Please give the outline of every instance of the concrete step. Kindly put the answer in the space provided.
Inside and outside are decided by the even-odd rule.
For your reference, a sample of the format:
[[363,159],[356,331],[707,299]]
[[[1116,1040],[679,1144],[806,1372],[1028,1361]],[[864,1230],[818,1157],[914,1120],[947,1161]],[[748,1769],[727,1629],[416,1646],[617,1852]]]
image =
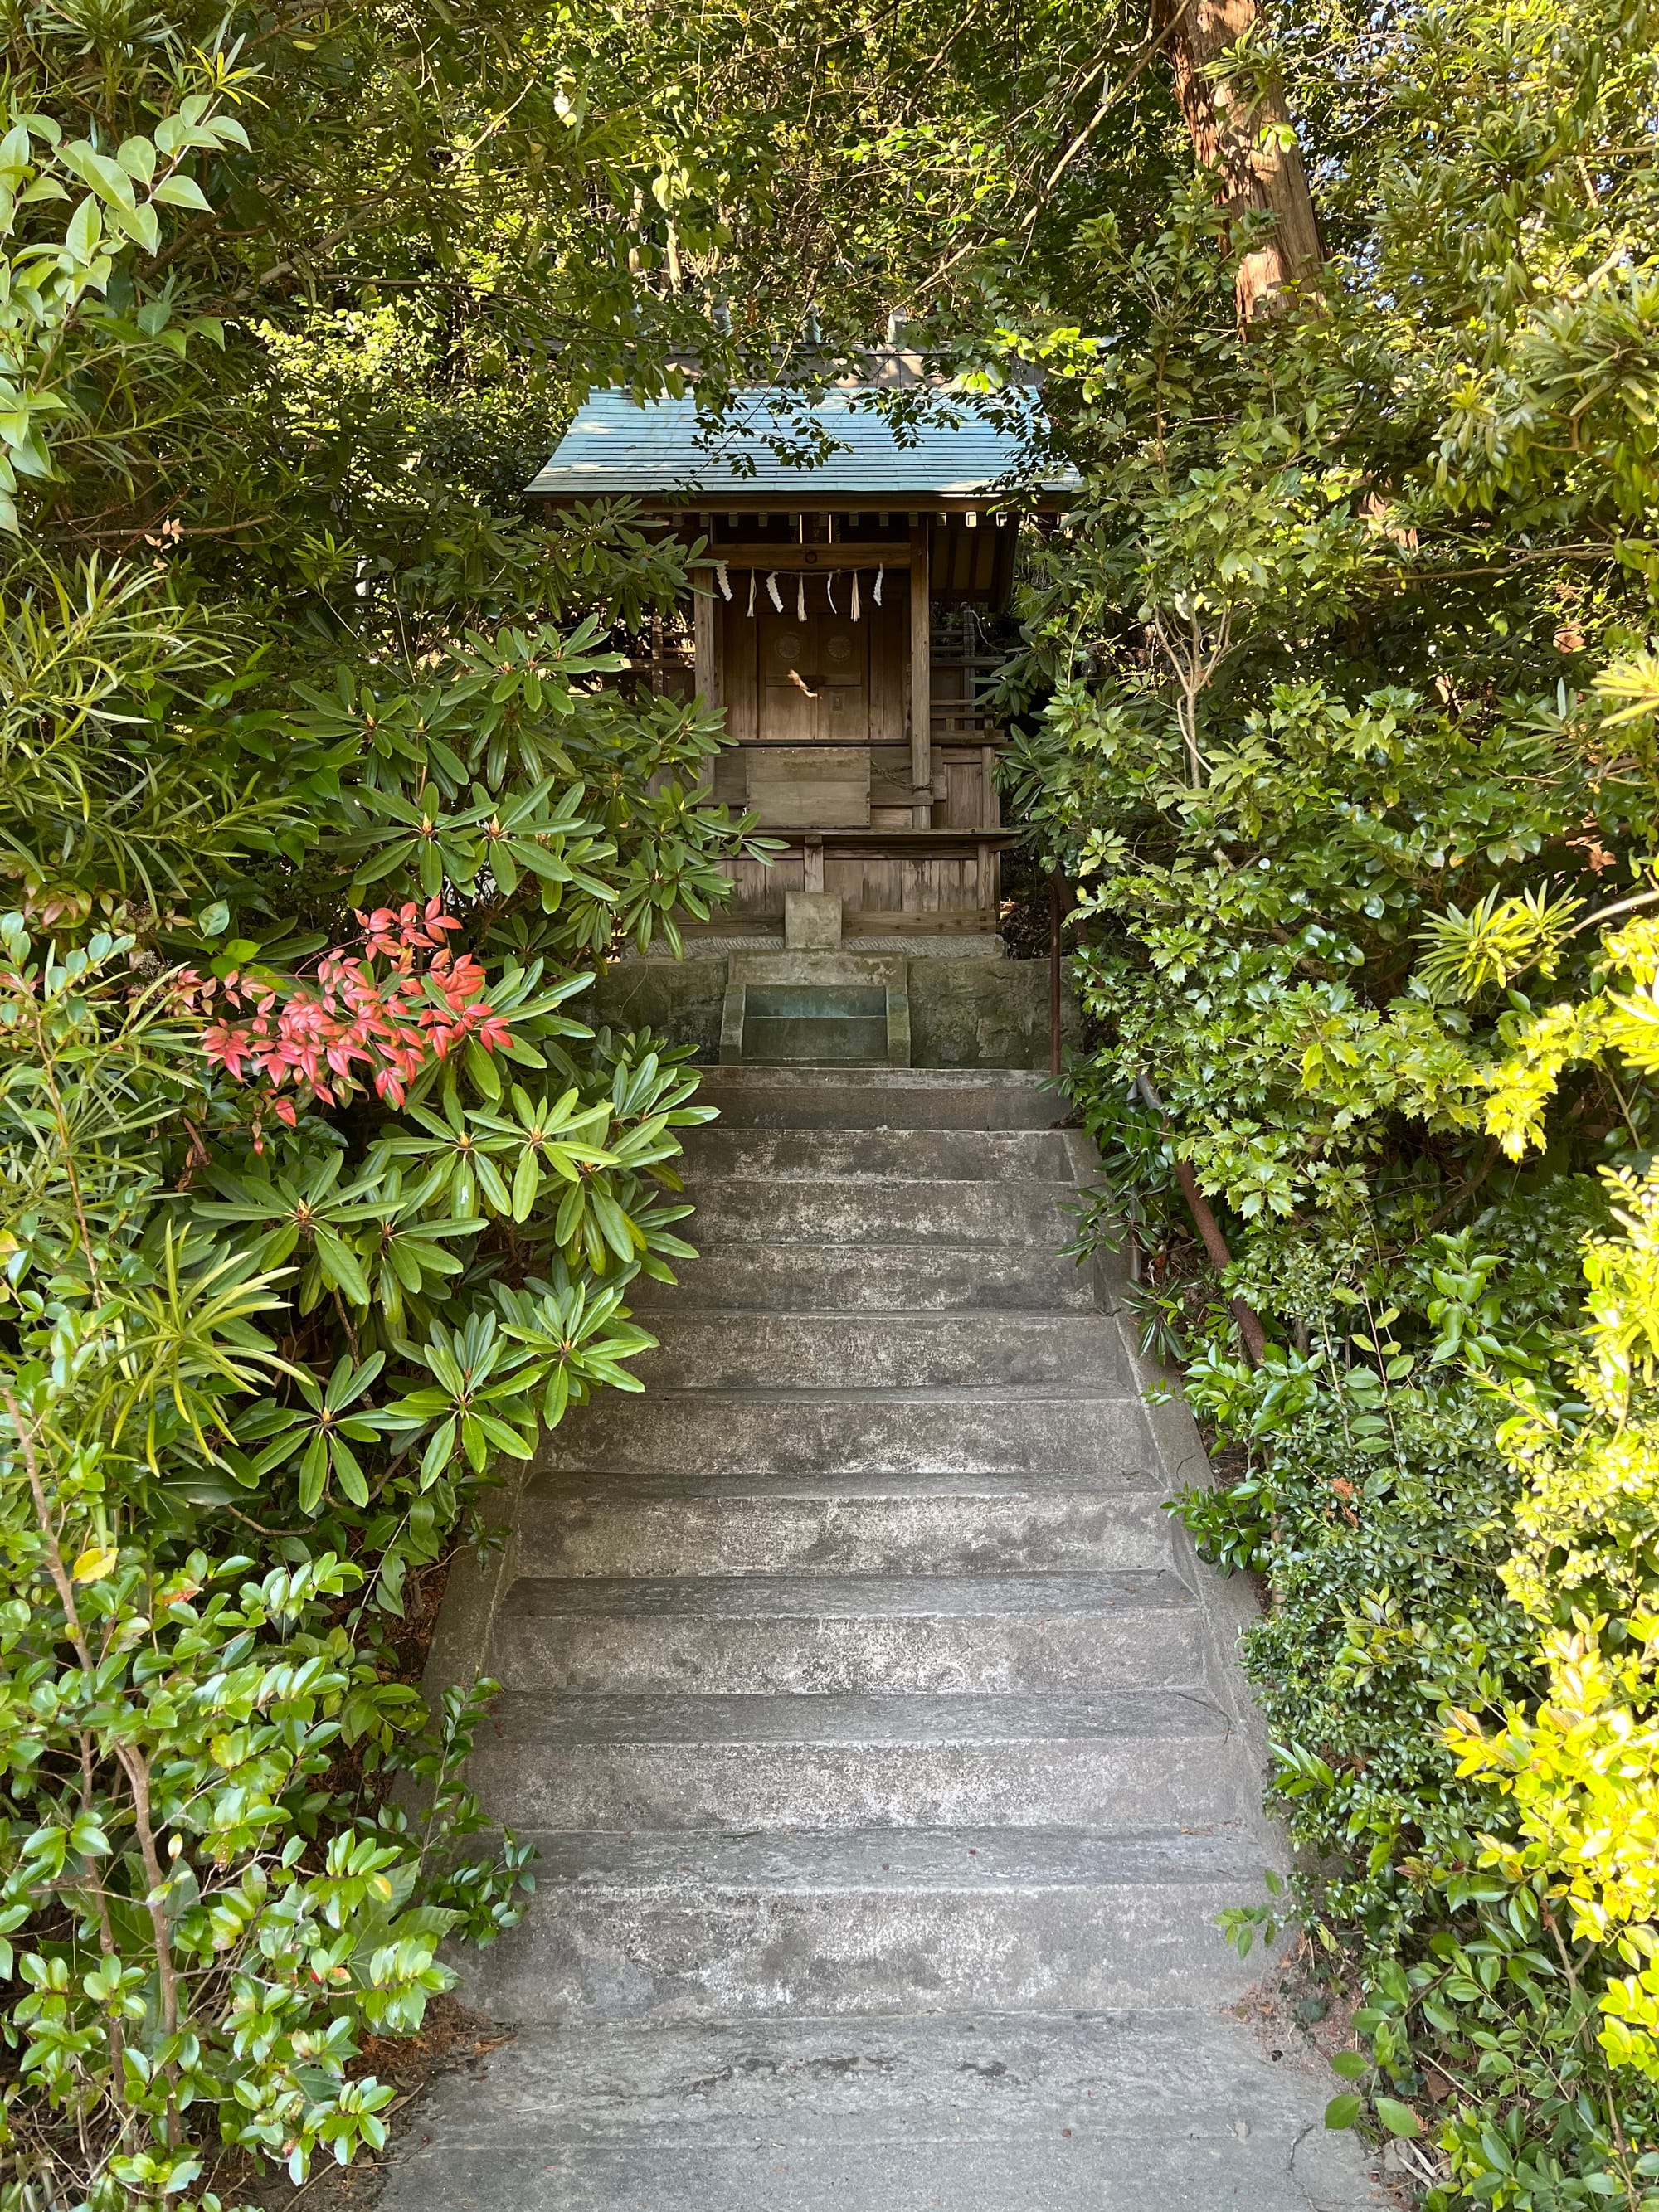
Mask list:
[[863,1828],[1194,1826],[1246,1814],[1261,1785],[1224,1712],[1197,1690],[1001,1697],[558,1696],[528,1691],[504,1694],[478,1740],[470,1772],[496,1814],[513,1827],[571,1831],[836,1831]]
[[693,1242],[703,1239],[723,1245],[806,1243],[839,1246],[891,1243],[965,1245],[1018,1243],[1056,1254],[1076,1237],[1077,1217],[1065,1210],[1064,1186],[1031,1182],[889,1178],[878,1184],[848,1179],[768,1181],[700,1175],[688,1183],[688,1194],[696,1206],[689,1232]]
[[462,2001],[520,2029],[478,2074],[443,2082],[393,2160],[386,2212],[1382,2212],[1352,2141],[1322,2128],[1331,2081],[1282,2073],[1230,2007],[1273,1967],[1259,1948],[1240,1962],[1215,1923],[1286,1863],[1283,1840],[1261,1817],[1260,1761],[1189,1554],[1160,1501],[1184,1469],[1164,1464],[1110,1319],[1104,1278],[1060,1259],[1075,1146],[1055,1130],[1062,1103],[1037,1078],[1003,1072],[745,1066],[712,1072],[702,1093],[725,1118],[690,1135],[687,1175],[703,1258],[629,1295],[662,1343],[638,1364],[647,1394],[577,1408],[545,1442],[516,1522],[513,1581],[494,1618],[489,1666],[507,1686],[477,1740],[471,1775],[488,1810],[538,1847],[538,1888],[523,1923],[491,1948],[457,1954]]
[[860,1389],[1017,1384],[1127,1385],[1129,1381],[1117,1327],[1108,1316],[903,1313],[871,1316],[703,1313],[665,1316],[654,1325],[660,1346],[630,1362],[632,1370],[648,1389],[818,1387]]
[[565,1471],[533,1479],[526,1492],[519,1520],[518,1572],[532,1576],[699,1577],[782,1573],[934,1576],[974,1571],[1008,1574],[1052,1567],[1073,1570],[1153,1570],[1170,1564],[1173,1535],[1159,1490],[1125,1480],[1081,1486],[1074,1474],[835,1477],[683,1474],[620,1476]]
[[735,1129],[718,1122],[684,1132],[686,1173],[692,1179],[706,1176],[763,1178],[769,1182],[842,1177],[867,1182],[927,1179],[1062,1183],[1068,1196],[1076,1179],[1065,1138],[1053,1131]]
[[1205,1661],[1202,1619],[1188,1588],[1176,1574],[860,1575],[839,1572],[823,1576],[728,1575],[708,1578],[520,1580],[509,1593],[498,1621],[492,1669],[510,1688],[540,1692],[698,1692],[708,1694],[999,1692],[1180,1686],[1201,1680]]
[[1266,2048],[1246,2022],[1204,2014],[1141,2011],[1066,2016],[746,2021],[673,2027],[526,2028],[470,2070],[441,2074],[389,2170],[380,2212],[1370,2212],[1391,2201],[1370,2184],[1356,2139],[1323,2130],[1322,2108],[1338,2085],[1325,2066],[1295,2050]]
[[668,1285],[641,1275],[629,1288],[629,1306],[644,1314],[671,1310],[884,1311],[894,1310],[967,1311],[1095,1310],[1097,1297],[1090,1273],[1049,1247],[1004,1243],[965,1247],[867,1243],[844,1246],[719,1244],[698,1230],[698,1260],[677,1263],[679,1280]]
[[543,1468],[671,1474],[683,1469],[714,1474],[767,1469],[780,1474],[898,1471],[1013,1472],[1148,1467],[1153,1462],[1144,1411],[1137,1395],[1037,1389],[1004,1386],[994,1389],[901,1392],[656,1392],[635,1400],[608,1394],[571,1415],[545,1440],[538,1462]]
[[1015,1070],[878,1069],[787,1069],[730,1066],[709,1069],[701,1076],[699,1102],[717,1105],[725,1125],[734,1127],[1046,1130],[1061,1120],[1066,1107],[1044,1077]]
[[522,1923],[484,1952],[458,1956],[463,2001],[496,2018],[542,2026],[584,2021],[679,2022],[778,2015],[1054,2013],[1135,2006],[1216,2008],[1243,1994],[1270,1961],[1239,1962],[1215,1926],[1218,1911],[1260,1893],[1266,1845],[1241,1823],[1194,1835],[1018,1829],[891,1830],[798,1836],[532,1834],[540,1856],[535,1905]]

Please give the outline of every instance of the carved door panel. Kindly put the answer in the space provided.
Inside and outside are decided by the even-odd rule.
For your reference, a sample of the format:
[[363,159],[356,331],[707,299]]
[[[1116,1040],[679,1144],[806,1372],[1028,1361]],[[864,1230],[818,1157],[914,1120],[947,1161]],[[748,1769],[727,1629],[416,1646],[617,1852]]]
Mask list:
[[799,622],[791,611],[781,617],[768,606],[760,617],[759,651],[760,738],[770,741],[809,742],[819,736],[813,617]]
[[817,684],[822,706],[820,736],[833,743],[863,744],[869,738],[869,626],[828,611],[815,617]]
[[[781,615],[768,605],[759,617],[758,643],[759,737],[772,742],[748,753],[748,802],[770,828],[867,827],[871,817],[869,627],[820,608],[800,619],[791,603],[793,591],[786,586],[786,608]],[[808,592],[823,597],[823,580],[813,578]]]
[[[761,737],[793,743],[809,741],[863,744],[869,738],[869,625],[827,611],[811,612],[801,621],[787,601],[782,616],[767,606],[760,619]],[[815,579],[811,589],[821,592],[823,586]]]

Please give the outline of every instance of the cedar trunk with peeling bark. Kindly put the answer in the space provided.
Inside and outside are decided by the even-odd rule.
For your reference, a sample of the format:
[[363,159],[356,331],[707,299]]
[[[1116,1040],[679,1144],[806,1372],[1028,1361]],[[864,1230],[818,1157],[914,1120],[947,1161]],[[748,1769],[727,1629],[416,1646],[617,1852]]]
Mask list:
[[1323,260],[1313,205],[1299,150],[1293,145],[1260,143],[1267,125],[1288,125],[1286,104],[1276,85],[1253,100],[1245,84],[1214,83],[1205,73],[1206,66],[1247,33],[1258,21],[1257,0],[1155,0],[1157,26],[1166,35],[1178,100],[1200,163],[1220,173],[1224,204],[1229,211],[1270,213],[1277,219],[1272,236],[1242,260],[1236,282],[1240,323],[1275,311],[1285,288],[1316,273]]

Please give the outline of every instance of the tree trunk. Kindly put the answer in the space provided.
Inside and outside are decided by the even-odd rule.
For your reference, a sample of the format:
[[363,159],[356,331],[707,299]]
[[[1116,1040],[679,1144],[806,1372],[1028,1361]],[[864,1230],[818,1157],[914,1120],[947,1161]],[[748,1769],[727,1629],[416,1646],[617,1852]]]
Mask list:
[[[1200,164],[1218,173],[1227,211],[1269,213],[1277,219],[1271,237],[1242,258],[1235,290],[1241,325],[1279,310],[1285,288],[1316,273],[1323,261],[1316,217],[1299,149],[1278,141],[1290,131],[1283,93],[1273,84],[1252,102],[1246,82],[1215,83],[1206,75],[1206,66],[1253,28],[1259,17],[1258,0],[1154,0],[1157,27],[1167,33],[1177,97]],[[1279,126],[1268,144],[1261,142],[1270,126]]]

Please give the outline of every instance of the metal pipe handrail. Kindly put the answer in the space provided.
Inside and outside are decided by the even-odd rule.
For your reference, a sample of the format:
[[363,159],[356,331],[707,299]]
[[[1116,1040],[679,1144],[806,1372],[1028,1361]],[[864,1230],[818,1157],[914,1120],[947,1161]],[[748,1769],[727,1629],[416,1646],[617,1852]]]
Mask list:
[[1049,888],[1049,977],[1050,1075],[1057,1079],[1061,1073],[1062,974],[1061,951],[1063,878],[1057,865],[1051,872]]

